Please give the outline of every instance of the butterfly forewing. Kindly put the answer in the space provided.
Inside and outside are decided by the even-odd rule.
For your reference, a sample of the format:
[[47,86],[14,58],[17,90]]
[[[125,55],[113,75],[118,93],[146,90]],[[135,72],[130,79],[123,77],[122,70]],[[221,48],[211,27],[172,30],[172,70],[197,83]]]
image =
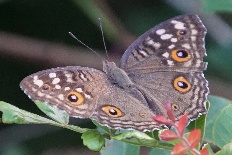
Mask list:
[[166,71],[178,71],[182,72],[195,71],[201,71],[206,68],[206,63],[201,60],[206,55],[204,39],[206,33],[206,29],[197,15],[185,15],[183,16],[179,16],[168,20],[156,26],[149,30],[130,45],[126,51],[123,55],[121,60],[120,67],[129,72],[133,72],[134,69],[137,72],[143,72]]
[[69,66],[71,67],[57,68],[51,69],[38,72],[27,77],[20,83],[20,86],[29,97],[33,100],[37,100],[42,102],[46,102],[52,105],[54,105],[68,112],[72,116],[84,118],[88,117],[92,114],[95,107],[96,101],[99,95],[104,94],[104,91],[108,85],[106,79],[106,75],[102,72],[91,68],[74,66],[73,67]]

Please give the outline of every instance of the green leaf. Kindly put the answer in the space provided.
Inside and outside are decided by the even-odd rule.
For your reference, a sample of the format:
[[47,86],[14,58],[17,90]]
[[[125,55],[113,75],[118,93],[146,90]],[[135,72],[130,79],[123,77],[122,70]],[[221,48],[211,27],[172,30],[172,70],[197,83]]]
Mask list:
[[232,1],[228,0],[201,0],[201,2],[203,6],[205,11],[211,12],[226,11],[232,11]]
[[149,155],[170,155],[171,153],[171,151],[163,149],[154,148],[150,150],[152,151],[149,152]]
[[139,155],[140,147],[138,146],[133,145],[129,144],[119,141],[112,139],[110,140],[106,140],[106,146],[102,149],[100,153],[102,154],[100,155]]
[[[201,144],[203,141],[205,133],[206,119],[207,114],[202,114],[199,118],[191,122],[187,128],[189,132],[190,131],[194,129],[200,129],[201,131]],[[209,107],[207,109],[209,110],[210,105],[209,100],[206,104],[207,106],[205,107]]]
[[47,124],[60,127],[65,128],[72,130],[76,132],[83,133],[87,131],[88,129],[78,127],[78,126],[69,125],[65,124],[62,124],[46,118],[40,116],[36,114],[31,113],[24,110],[22,110],[8,103],[1,101],[0,102],[0,111],[2,111],[3,112],[2,117],[2,122],[4,123],[11,124],[15,123],[16,124]]
[[[209,96],[208,98],[210,102],[210,108],[209,108],[206,120],[206,124],[205,137],[204,139],[207,141],[209,141],[215,143],[215,139],[214,139],[212,131],[213,131],[214,126],[217,122],[221,120],[217,120],[217,119],[222,112],[223,108],[224,108],[232,103],[231,101],[226,99],[214,96]],[[227,124],[228,124],[228,122],[224,122]]]
[[105,144],[105,140],[101,134],[101,133],[96,130],[90,130],[86,131],[86,132],[82,134],[81,138],[83,139],[83,144],[89,148],[91,150],[96,151],[100,151],[101,149]]
[[225,145],[220,151],[215,154],[217,155],[231,155],[232,153],[232,143],[228,143],[230,144]]
[[214,141],[217,146],[222,147],[228,143],[230,143],[232,139],[232,122],[231,124],[232,116],[232,104],[230,104],[222,109],[219,115],[216,120],[212,130],[213,137]]
[[43,102],[37,101],[33,101],[41,111],[42,111],[48,116],[60,123],[64,124],[68,124],[69,120],[69,115],[66,111],[62,110],[55,106],[52,106],[51,104]]
[[3,112],[2,117],[2,122],[4,123],[13,124],[11,123],[20,124],[28,124],[32,123],[41,124],[57,124],[56,122],[40,116],[20,109],[12,105],[2,101],[0,101],[0,111],[2,111]]
[[118,130],[108,128],[107,126],[103,126],[98,123],[97,121],[93,120],[91,121],[97,126],[99,131],[102,132],[106,133],[111,134],[112,131],[114,133]]
[[112,137],[113,138],[117,140],[118,140],[128,143],[141,146],[154,147],[156,144],[157,146],[157,140],[152,138],[146,134],[142,132],[136,131],[129,131],[131,132],[126,132],[116,136]]

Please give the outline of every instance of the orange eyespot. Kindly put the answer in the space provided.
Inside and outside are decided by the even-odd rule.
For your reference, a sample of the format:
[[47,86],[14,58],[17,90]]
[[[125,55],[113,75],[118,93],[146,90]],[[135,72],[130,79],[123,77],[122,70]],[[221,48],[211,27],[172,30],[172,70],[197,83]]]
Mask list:
[[178,62],[185,62],[191,59],[191,55],[189,51],[184,49],[181,49],[177,50],[172,50],[171,55],[174,60]]
[[187,33],[187,31],[185,30],[178,30],[177,33],[178,36],[185,36]]
[[76,105],[78,105],[83,103],[84,99],[83,95],[77,92],[73,91],[72,91],[67,95],[67,99],[71,104]]
[[185,93],[189,91],[191,87],[191,84],[182,76],[175,78],[173,84],[174,88],[180,92],[183,93]]
[[43,84],[41,88],[44,90],[49,90],[51,88],[49,84]]
[[171,107],[173,111],[177,111],[179,108],[179,106],[177,104],[173,103],[172,102]]
[[105,106],[103,107],[102,108],[102,109],[108,116],[116,118],[122,116],[123,114],[121,110],[113,106]]

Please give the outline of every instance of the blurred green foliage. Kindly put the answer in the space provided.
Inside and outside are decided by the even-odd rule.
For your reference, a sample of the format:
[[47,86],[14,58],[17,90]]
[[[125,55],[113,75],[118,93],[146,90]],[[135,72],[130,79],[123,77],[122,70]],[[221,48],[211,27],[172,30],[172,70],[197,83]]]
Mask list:
[[[184,13],[177,8],[172,6],[168,1],[156,0],[158,1],[150,0],[144,1],[134,0],[133,3],[129,0],[119,1],[116,0],[106,1],[108,5],[101,7],[92,3],[98,1],[87,0],[85,1],[76,0],[0,0],[0,32],[6,32],[42,40],[65,44],[75,46],[80,45],[72,38],[68,34],[69,31],[73,32],[75,35],[90,47],[104,51],[101,34],[97,21],[99,17],[103,19],[103,27],[106,37],[106,41],[108,49],[112,49],[116,41],[120,40],[120,35],[118,35],[116,28],[109,20],[110,18],[105,10],[112,12],[125,27],[127,31],[136,36],[138,36],[155,25],[176,15],[192,13],[187,11]],[[52,131],[54,128],[45,132],[41,129],[47,127],[23,126],[19,132],[19,126],[7,125],[0,124],[0,154],[21,154],[40,154],[50,148],[56,148],[74,147],[79,148],[82,144],[80,136],[76,133],[61,129]],[[20,89],[18,85],[23,78],[30,74],[46,68],[35,63],[31,62],[30,64],[26,63],[22,60],[17,59],[14,55],[6,55],[0,53],[0,81],[1,85],[0,94],[0,99],[21,108],[38,114],[42,114]],[[208,55],[205,59],[209,64],[206,73],[206,78],[217,78],[226,83],[232,84],[232,44],[220,45],[215,42],[214,39],[207,35],[206,42],[206,46]],[[231,13],[226,11],[231,11],[232,6],[231,1],[219,1],[201,0],[198,6],[202,6],[201,10],[206,13],[217,12],[225,19],[227,23],[232,23]],[[79,122],[83,126],[93,127],[92,123],[87,125],[84,122]],[[29,134],[35,127],[37,132]],[[16,134],[21,134],[21,136],[13,138]],[[180,0],[173,3],[182,3]]]

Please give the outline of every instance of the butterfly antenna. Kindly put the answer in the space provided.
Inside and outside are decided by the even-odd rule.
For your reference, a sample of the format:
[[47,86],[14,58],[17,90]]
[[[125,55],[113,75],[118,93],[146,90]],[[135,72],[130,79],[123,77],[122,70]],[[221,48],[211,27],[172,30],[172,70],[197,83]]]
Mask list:
[[103,42],[106,54],[106,55],[108,59],[108,54],[106,46],[105,41],[103,30],[101,18],[98,18],[99,25],[101,30]]
[[95,51],[84,43],[80,40],[71,32],[69,32],[70,35],[79,42],[87,48],[93,52],[101,58],[101,56]]

